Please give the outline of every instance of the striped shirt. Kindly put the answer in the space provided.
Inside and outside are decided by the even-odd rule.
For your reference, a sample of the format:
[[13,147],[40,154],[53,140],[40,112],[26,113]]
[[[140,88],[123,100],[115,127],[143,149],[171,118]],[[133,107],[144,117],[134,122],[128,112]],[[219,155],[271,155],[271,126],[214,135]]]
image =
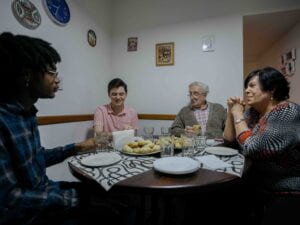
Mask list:
[[41,146],[36,117],[37,110],[34,106],[30,111],[26,111],[21,104],[15,103],[0,103],[0,224],[12,224],[18,221],[23,221],[18,224],[26,224],[26,220],[30,220],[40,211],[49,207],[66,208],[78,205],[79,203],[77,192],[73,189],[66,189],[62,190],[59,185],[60,183],[49,180],[46,174],[46,167],[58,163],[74,153],[74,144],[47,150]]

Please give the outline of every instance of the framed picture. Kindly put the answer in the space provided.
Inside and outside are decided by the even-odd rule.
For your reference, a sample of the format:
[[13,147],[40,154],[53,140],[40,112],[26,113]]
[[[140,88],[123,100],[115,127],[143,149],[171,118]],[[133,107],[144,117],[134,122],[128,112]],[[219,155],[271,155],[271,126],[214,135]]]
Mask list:
[[294,75],[295,71],[295,61],[291,61],[287,63],[285,67],[286,74],[287,76],[291,76]]
[[92,30],[90,30],[92,29],[88,30],[87,35],[87,39],[90,46],[95,47],[96,45],[97,40],[96,33]]
[[213,52],[214,50],[215,40],[215,36],[213,35],[208,35],[210,36],[206,36],[202,37],[202,51],[205,52]]
[[136,37],[130,37],[129,39],[128,37],[127,50],[128,51],[137,51],[138,38]]
[[281,55],[280,62],[281,66],[281,70],[284,75],[286,76],[290,76],[294,75],[295,71],[295,67],[296,53],[296,49],[294,48],[289,51]]
[[174,42],[170,42],[168,43],[160,43],[156,44],[156,66],[165,66],[174,65]]
[[288,61],[288,62],[292,60],[295,60],[296,58],[296,49],[294,48],[292,49],[288,52],[286,54],[286,61]]

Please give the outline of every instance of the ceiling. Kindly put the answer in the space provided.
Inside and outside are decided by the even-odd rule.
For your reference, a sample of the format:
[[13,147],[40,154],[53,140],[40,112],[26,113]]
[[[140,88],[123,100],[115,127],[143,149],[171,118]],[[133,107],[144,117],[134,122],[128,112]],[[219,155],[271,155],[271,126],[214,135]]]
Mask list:
[[261,54],[267,50],[277,41],[285,34],[295,26],[300,20],[300,10],[294,10],[292,11],[288,11],[271,13],[254,15],[244,16],[243,34],[244,38],[244,61],[251,62],[258,58]]

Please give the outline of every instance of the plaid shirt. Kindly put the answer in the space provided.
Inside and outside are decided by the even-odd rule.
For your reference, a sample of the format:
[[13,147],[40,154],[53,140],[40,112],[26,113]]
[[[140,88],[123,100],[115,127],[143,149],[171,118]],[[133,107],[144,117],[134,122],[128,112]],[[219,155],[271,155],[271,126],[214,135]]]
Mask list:
[[0,224],[17,224],[17,221],[23,221],[18,224],[24,224],[31,219],[42,210],[49,207],[64,208],[72,207],[78,205],[79,201],[75,189],[61,189],[59,183],[49,180],[46,174],[46,167],[58,163],[74,153],[74,144],[69,145],[46,150],[41,146],[36,117],[37,110],[34,106],[31,111],[26,111],[22,105],[17,103],[0,103]]
[[195,109],[194,112],[196,118],[201,127],[201,131],[202,135],[204,135],[206,131],[206,126],[208,119],[209,112],[209,108],[207,105],[206,109]]

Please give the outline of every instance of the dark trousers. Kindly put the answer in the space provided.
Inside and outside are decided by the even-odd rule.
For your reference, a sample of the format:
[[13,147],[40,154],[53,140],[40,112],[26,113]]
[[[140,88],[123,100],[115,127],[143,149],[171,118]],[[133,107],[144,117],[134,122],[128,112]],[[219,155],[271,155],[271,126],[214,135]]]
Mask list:
[[103,224],[105,220],[111,224],[130,224],[134,213],[136,213],[129,206],[130,202],[130,198],[125,196],[114,196],[107,193],[108,192],[100,191],[102,189],[96,184],[87,185],[82,183],[76,182],[64,182],[60,184],[62,188],[75,188],[78,190],[81,201],[78,207],[62,209],[57,208],[50,208],[43,211],[29,224],[32,225],[54,225],[52,224],[61,225],[84,225]]

